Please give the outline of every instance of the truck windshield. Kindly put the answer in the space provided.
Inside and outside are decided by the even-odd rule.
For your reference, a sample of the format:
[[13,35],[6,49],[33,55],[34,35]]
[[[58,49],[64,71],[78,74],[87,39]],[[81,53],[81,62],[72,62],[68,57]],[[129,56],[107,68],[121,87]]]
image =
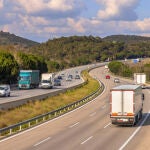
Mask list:
[[20,80],[30,80],[30,76],[20,76]]
[[42,80],[42,83],[50,83],[50,80]]

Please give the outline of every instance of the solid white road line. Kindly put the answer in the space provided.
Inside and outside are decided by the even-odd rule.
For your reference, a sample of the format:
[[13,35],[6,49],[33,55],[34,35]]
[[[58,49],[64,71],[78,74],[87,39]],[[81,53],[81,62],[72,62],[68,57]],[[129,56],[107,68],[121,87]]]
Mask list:
[[50,139],[52,138],[50,137],[47,138],[35,144],[34,146],[37,146],[49,140]]
[[149,116],[150,114],[150,110],[144,119],[139,126],[128,139],[119,149],[119,150],[123,150],[125,147],[133,138],[141,128],[142,126],[145,122]]
[[106,128],[110,125],[112,124],[110,123],[109,123],[105,126],[103,127]]
[[68,127],[70,128],[74,127],[80,123],[81,122],[78,122],[74,124]]
[[94,137],[92,136],[90,137],[81,143],[82,145],[86,143],[88,141]]

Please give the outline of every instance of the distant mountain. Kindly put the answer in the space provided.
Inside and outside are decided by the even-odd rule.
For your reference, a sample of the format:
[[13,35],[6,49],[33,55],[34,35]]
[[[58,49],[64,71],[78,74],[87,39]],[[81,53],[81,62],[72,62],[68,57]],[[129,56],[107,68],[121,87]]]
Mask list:
[[12,45],[19,46],[17,45],[24,47],[31,47],[39,44],[40,43],[30,40],[17,36],[13,34],[11,34],[8,32],[6,32],[0,31],[0,45]]
[[113,41],[116,42],[114,41],[119,42],[131,43],[146,42],[150,42],[150,37],[139,36],[133,35],[110,35],[112,36],[108,36],[104,38],[102,39],[104,40]]

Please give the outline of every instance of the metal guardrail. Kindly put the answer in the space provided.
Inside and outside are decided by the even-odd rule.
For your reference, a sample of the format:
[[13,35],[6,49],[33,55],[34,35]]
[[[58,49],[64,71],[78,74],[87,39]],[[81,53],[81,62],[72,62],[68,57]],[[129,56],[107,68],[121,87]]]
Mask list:
[[99,87],[96,91],[82,99],[78,101],[65,106],[53,111],[47,113],[42,115],[40,115],[31,119],[21,122],[17,124],[13,125],[3,128],[0,129],[0,139],[2,139],[12,135],[18,133],[22,131],[30,128],[40,124],[57,117],[66,113],[77,108],[90,101],[100,94],[104,89],[104,86],[102,82]]

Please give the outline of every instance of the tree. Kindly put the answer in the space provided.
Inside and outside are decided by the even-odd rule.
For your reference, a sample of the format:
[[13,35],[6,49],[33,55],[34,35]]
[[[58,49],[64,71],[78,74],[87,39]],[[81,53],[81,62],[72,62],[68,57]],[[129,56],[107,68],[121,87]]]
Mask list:
[[9,83],[15,82],[16,78],[18,74],[18,68],[19,68],[18,64],[13,55],[8,52],[0,52],[0,82],[2,83],[6,83],[11,84]]

